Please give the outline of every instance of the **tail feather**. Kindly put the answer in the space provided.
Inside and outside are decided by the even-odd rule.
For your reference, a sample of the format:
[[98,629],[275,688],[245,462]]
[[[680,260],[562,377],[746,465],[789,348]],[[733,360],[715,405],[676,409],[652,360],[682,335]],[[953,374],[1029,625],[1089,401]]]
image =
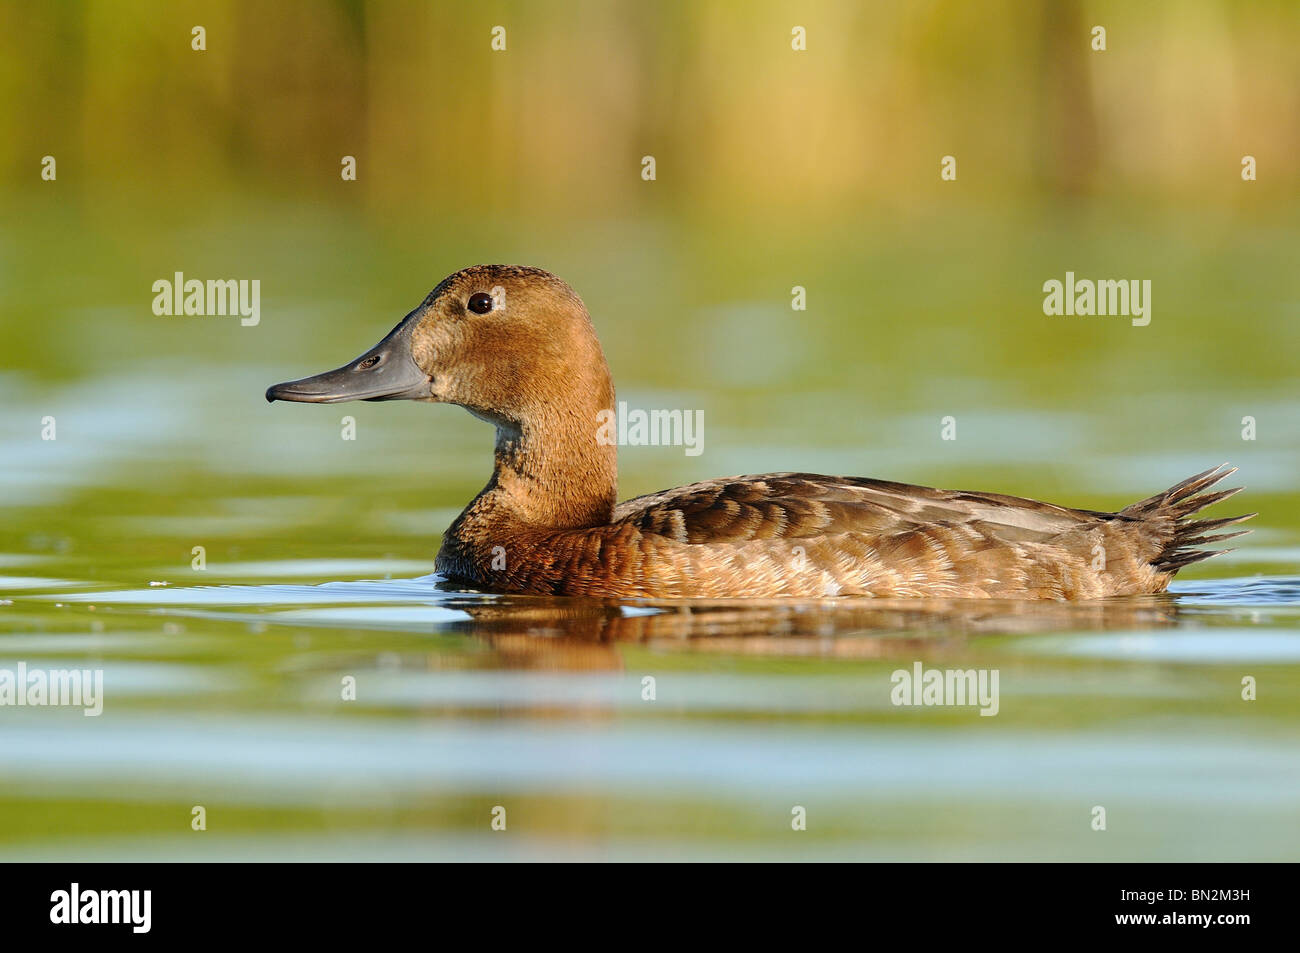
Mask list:
[[1192,476],[1151,497],[1133,504],[1125,508],[1124,513],[1146,511],[1180,502],[1236,472],[1236,468],[1229,467],[1226,463]]
[[1215,535],[1214,531],[1245,521],[1257,514],[1253,513],[1235,517],[1191,520],[1186,517],[1236,494],[1244,488],[1238,487],[1206,493],[1201,492],[1236,472],[1236,468],[1224,464],[1195,475],[1154,496],[1130,505],[1121,511],[1120,515],[1154,524],[1166,524],[1169,529],[1151,563],[1157,570],[1171,574],[1188,565],[1233,550],[1229,549],[1204,550],[1191,547],[1215,543],[1245,535],[1250,529]]
[[1187,547],[1217,543],[1249,534],[1252,530],[1247,529],[1225,534],[1209,534],[1188,538],[1180,538],[1180,546]]
[[1208,533],[1240,523],[1251,518],[1255,515],[1254,513],[1241,516],[1225,518],[1190,520],[1185,524],[1189,527],[1194,527],[1197,532]]
[[1182,550],[1171,555],[1161,554],[1163,555],[1151,564],[1162,572],[1173,574],[1188,565],[1230,552],[1235,551],[1234,547],[1220,550]]

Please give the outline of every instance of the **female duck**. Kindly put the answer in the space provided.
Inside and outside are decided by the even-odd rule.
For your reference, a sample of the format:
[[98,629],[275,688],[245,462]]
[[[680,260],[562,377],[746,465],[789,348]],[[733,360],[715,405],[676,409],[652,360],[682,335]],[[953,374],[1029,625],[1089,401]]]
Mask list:
[[617,503],[616,447],[598,437],[615,401],[607,364],[582,300],[565,282],[538,268],[480,264],[449,276],[378,345],[351,363],[330,372],[270,387],[266,399],[307,402],[406,399],[457,404],[496,426],[495,465],[491,480],[446,532],[436,564],[439,571],[472,587],[496,591],[584,596],[674,598],[871,596],[1084,599],[1163,591],[1179,568],[1216,553],[1190,547],[1240,534],[1204,535],[1250,517],[1188,521],[1187,516],[1238,491],[1202,492],[1235,471],[1220,466],[1115,513],[1092,512],[991,493],[949,491],[861,478],[782,473],[713,480]]

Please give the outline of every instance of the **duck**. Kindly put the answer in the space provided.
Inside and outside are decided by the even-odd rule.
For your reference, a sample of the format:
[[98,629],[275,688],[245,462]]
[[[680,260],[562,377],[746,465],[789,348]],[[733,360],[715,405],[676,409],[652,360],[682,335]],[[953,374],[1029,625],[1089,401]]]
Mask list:
[[375,346],[341,368],[269,387],[266,400],[314,403],[403,400],[458,405],[496,428],[491,479],[445,531],[434,569],[454,584],[491,593],[642,600],[823,598],[1089,600],[1163,592],[1180,569],[1228,550],[1200,548],[1250,531],[1216,532],[1257,515],[1195,520],[1189,517],[1243,489],[1212,489],[1236,470],[1224,463],[1114,512],[1078,509],[995,493],[941,489],[861,477],[782,472],[713,479],[618,502],[616,441],[599,437],[614,407],[614,385],[588,309],[570,285],[544,269],[515,265],[474,265],[446,277]]

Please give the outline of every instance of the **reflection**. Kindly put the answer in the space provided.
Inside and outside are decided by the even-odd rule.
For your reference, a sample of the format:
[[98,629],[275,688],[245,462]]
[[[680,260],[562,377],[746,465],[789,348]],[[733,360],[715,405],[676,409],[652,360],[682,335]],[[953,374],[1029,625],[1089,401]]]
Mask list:
[[[1201,602],[1212,589],[1241,589],[1241,580],[1199,584],[1196,592],[1070,603],[1008,600],[831,599],[810,601],[766,600],[607,601],[521,595],[506,596],[460,589],[434,576],[410,580],[380,580],[301,585],[221,586],[47,594],[24,597],[41,604],[55,599],[74,606],[91,601],[129,616],[137,604],[146,612],[218,623],[239,622],[241,635],[248,624],[310,630],[332,647],[328,664],[336,664],[340,654],[400,653],[421,668],[448,670],[484,667],[565,671],[622,671],[627,648],[773,658],[874,659],[932,657],[965,652],[969,636],[1010,636],[1169,629],[1192,618],[1201,623],[1215,610]],[[1251,612],[1258,612],[1263,593],[1251,595]],[[244,652],[245,644],[222,640],[222,646]],[[444,637],[431,647],[428,636]]]
[[448,627],[485,640],[510,667],[553,669],[621,669],[617,644],[636,643],[655,649],[747,655],[873,659],[957,650],[969,635],[1157,629],[1172,627],[1178,618],[1177,597],[1167,594],[1083,603],[971,600],[700,601],[635,604],[587,602],[539,597],[494,597],[466,594],[443,603],[467,614],[470,620]]

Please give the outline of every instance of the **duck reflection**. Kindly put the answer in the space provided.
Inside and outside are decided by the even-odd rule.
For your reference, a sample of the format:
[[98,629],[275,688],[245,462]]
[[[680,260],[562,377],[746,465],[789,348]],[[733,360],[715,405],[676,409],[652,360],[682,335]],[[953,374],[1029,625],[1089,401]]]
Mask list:
[[809,602],[706,601],[643,603],[577,601],[513,596],[501,598],[466,593],[464,600],[454,598],[443,604],[462,610],[472,618],[451,627],[486,641],[509,667],[579,670],[606,670],[622,668],[618,645],[637,644],[657,650],[769,656],[856,658],[866,659],[939,654],[957,649],[972,635],[1017,635],[1114,630],[1152,630],[1174,626],[1178,616],[1177,598],[1168,594],[1080,603],[1032,603],[1016,600],[828,600]]

